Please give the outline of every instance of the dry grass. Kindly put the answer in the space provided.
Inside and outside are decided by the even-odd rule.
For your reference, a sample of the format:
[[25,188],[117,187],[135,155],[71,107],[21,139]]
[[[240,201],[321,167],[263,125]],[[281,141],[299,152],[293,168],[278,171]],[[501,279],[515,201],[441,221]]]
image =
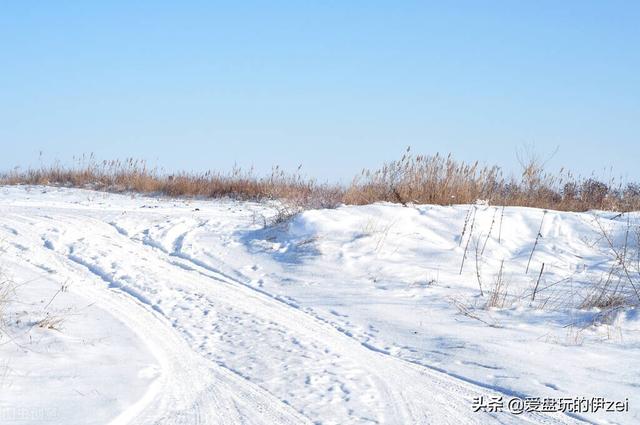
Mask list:
[[469,204],[481,199],[495,205],[524,206],[569,211],[583,211],[594,209],[625,211],[640,209],[640,185],[633,183],[624,186],[613,179],[607,183],[591,178],[581,179],[562,169],[557,175],[546,173],[542,162],[534,156],[520,162],[522,171],[520,177],[505,177],[498,166],[482,166],[477,162],[470,164],[456,161],[451,155],[445,157],[437,154],[433,156],[413,155],[408,148],[404,156],[398,161],[389,162],[377,171],[363,170],[346,192],[344,202],[354,204],[366,204],[378,201],[385,201],[401,203],[452,204]]
[[640,305],[640,225],[631,222],[628,214],[623,238],[617,242],[611,229],[604,224],[599,218],[595,219],[601,238],[606,244],[612,263],[607,273],[604,273],[599,281],[593,283],[580,303],[579,308],[606,310],[623,306]]
[[504,308],[507,302],[509,282],[505,281],[504,270],[504,259],[501,263],[500,268],[494,280],[493,286],[489,292],[487,301],[484,306],[485,309],[498,308]]
[[37,321],[37,322],[34,324],[40,328],[50,330],[61,331],[65,320],[63,317],[56,316],[52,316],[47,313],[45,317]]
[[0,328],[5,325],[6,307],[9,300],[10,293],[11,289],[9,285],[9,282],[1,278],[0,279]]
[[0,269],[0,340],[3,340],[6,334],[7,316],[7,311],[6,311],[8,303],[10,302],[13,295],[14,290],[14,286],[13,282],[8,279]]
[[318,184],[313,180],[305,179],[298,174],[287,174],[278,167],[274,167],[270,176],[261,178],[255,176],[252,171],[244,171],[236,167],[228,174],[210,171],[199,173],[165,173],[156,168],[148,167],[145,161],[132,159],[107,161],[96,161],[93,156],[83,157],[77,160],[73,167],[65,167],[58,163],[22,171],[18,169],[0,175],[0,183],[11,185],[25,184],[32,185],[49,185],[87,188],[117,192],[132,192],[157,195],[220,198],[226,197],[247,200],[282,199],[295,206],[302,205],[315,208],[333,207],[341,201],[342,190],[337,186]]
[[602,182],[593,178],[577,178],[565,170],[555,174],[546,173],[542,162],[534,156],[520,161],[522,171],[520,177],[505,177],[499,167],[482,165],[477,162],[471,164],[457,161],[450,156],[413,156],[408,148],[401,160],[387,163],[377,170],[364,170],[346,187],[338,185],[322,184],[297,174],[288,174],[276,166],[267,177],[257,177],[253,172],[235,168],[229,173],[212,172],[192,173],[182,172],[170,174],[149,166],[143,161],[131,159],[123,161],[98,161],[92,156],[78,158],[74,166],[68,167],[56,164],[25,170],[16,169],[0,175],[0,184],[34,184],[90,188],[118,192],[133,192],[171,196],[224,197],[249,200],[277,199],[284,200],[298,208],[317,208],[334,207],[340,204],[366,204],[383,201],[405,204],[411,203],[448,205],[473,203],[480,199],[494,205],[525,206],[568,211],[584,211],[592,209],[623,211],[640,210],[640,184],[631,183],[624,186],[614,180]]

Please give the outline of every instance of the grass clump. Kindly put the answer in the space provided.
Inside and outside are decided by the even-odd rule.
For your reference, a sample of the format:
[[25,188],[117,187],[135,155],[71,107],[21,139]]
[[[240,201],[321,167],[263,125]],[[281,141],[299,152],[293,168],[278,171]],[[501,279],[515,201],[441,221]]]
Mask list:
[[557,175],[545,172],[543,162],[533,155],[525,160],[520,160],[521,176],[506,177],[498,166],[482,165],[478,162],[470,163],[456,161],[451,155],[443,156],[437,154],[433,156],[413,155],[408,148],[400,160],[387,163],[377,170],[363,170],[346,191],[343,202],[351,204],[367,204],[379,201],[385,201],[404,204],[411,203],[448,205],[453,204],[471,204],[479,200],[485,200],[494,205],[521,206],[570,211],[586,211],[591,209],[627,211],[640,209],[640,185],[633,183],[623,185],[613,179],[607,183],[592,178],[582,179],[562,169]]

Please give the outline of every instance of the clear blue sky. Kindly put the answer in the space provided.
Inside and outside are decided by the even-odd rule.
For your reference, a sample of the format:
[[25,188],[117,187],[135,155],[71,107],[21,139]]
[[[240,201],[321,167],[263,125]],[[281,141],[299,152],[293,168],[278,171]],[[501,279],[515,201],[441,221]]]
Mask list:
[[640,1],[471,1],[467,2],[337,1],[263,2],[165,1],[4,1],[0,7],[0,169],[37,163],[40,150],[46,159],[70,160],[73,155],[93,152],[100,158],[138,157],[171,169],[230,169],[234,163],[267,171],[273,163],[293,170],[300,162],[309,175],[335,180],[348,180],[357,170],[399,157],[406,145],[421,153],[452,152],[457,158],[498,164],[510,171],[516,169],[515,152],[519,146],[532,143],[543,156],[560,147],[550,167],[566,166],[583,174],[613,166],[614,174],[640,180]]

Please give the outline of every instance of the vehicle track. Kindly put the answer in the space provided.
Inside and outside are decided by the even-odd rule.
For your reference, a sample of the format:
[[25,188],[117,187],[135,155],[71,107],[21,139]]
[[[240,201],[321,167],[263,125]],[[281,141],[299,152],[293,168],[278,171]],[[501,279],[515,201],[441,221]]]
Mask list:
[[[158,361],[161,371],[159,378],[152,384],[142,399],[116,417],[110,424],[166,424],[170,425],[247,423],[258,424],[296,424],[311,423],[308,419],[255,385],[194,352],[160,313],[149,306],[144,300],[118,288],[118,283],[101,274],[73,254],[66,254],[50,248],[41,240],[49,233],[42,233],[34,216],[13,216],[4,216],[0,220],[11,225],[16,231],[12,236],[29,248],[29,256],[21,258],[37,267],[41,261],[62,281],[73,282],[70,289],[99,304],[106,311],[117,317],[133,330],[149,348]],[[66,222],[61,218],[52,220],[58,223]],[[50,228],[65,232],[58,227]],[[83,232],[89,230],[83,227]]]
[[[157,356],[162,369],[162,375],[141,401],[120,415],[113,423],[302,423],[317,416],[335,417],[335,423],[374,423],[397,424],[448,423],[454,424],[491,423],[575,423],[575,419],[562,415],[527,414],[519,416],[472,413],[470,404],[473,397],[500,394],[375,350],[316,317],[184,253],[181,248],[198,222],[167,226],[164,240],[156,240],[149,228],[132,234],[101,218],[63,211],[53,216],[42,216],[35,209],[26,215],[22,213],[5,216],[1,220],[20,230],[18,235],[11,236],[38,253],[35,257],[66,278],[91,281],[95,284],[77,283],[74,287],[120,318],[138,334]],[[305,376],[309,384],[296,387],[304,393],[288,394],[286,382],[300,381]],[[275,364],[253,357],[263,355]],[[314,394],[320,388],[326,392]],[[254,363],[259,371],[251,370]]]

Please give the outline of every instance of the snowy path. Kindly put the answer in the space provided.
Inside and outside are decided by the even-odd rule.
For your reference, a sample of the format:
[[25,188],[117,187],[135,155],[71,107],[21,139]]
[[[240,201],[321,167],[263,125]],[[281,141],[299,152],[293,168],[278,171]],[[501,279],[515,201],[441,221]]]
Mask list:
[[[177,424],[241,423],[246,418],[251,418],[252,423],[287,423],[294,424],[304,422],[302,417],[270,395],[225,369],[205,360],[190,348],[173,329],[164,315],[151,306],[141,293],[134,292],[95,266],[72,253],[76,245],[69,245],[67,254],[56,253],[51,237],[62,233],[95,234],[96,227],[87,227],[87,219],[72,228],[63,226],[74,222],[47,218],[41,221],[34,217],[6,215],[3,220],[5,228],[12,229],[12,233],[26,237],[23,242],[41,240],[42,248],[26,245],[31,253],[28,261],[35,266],[52,270],[62,279],[77,282],[72,289],[101,305],[104,309],[125,322],[148,345],[161,367],[160,377],[148,391],[144,398],[114,419],[113,424],[135,423],[148,424],[158,423]],[[97,280],[105,281],[109,286],[81,283]],[[42,226],[43,232],[35,230]]]
[[158,226],[158,211],[139,212],[124,217],[119,211],[69,205],[53,205],[31,201],[26,205],[5,205],[0,214],[0,224],[5,242],[21,250],[7,250],[7,255],[28,261],[34,267],[48,270],[61,281],[72,281],[71,289],[96,303],[130,327],[153,353],[160,367],[160,373],[143,398],[118,415],[112,423],[116,424],[313,423],[451,424],[518,423],[574,423],[574,419],[564,415],[525,414],[520,415],[472,413],[471,398],[481,395],[489,396],[497,394],[442,373],[408,362],[367,346],[345,332],[289,303],[247,285],[215,267],[215,263],[193,258],[181,248],[203,221],[172,216]]

